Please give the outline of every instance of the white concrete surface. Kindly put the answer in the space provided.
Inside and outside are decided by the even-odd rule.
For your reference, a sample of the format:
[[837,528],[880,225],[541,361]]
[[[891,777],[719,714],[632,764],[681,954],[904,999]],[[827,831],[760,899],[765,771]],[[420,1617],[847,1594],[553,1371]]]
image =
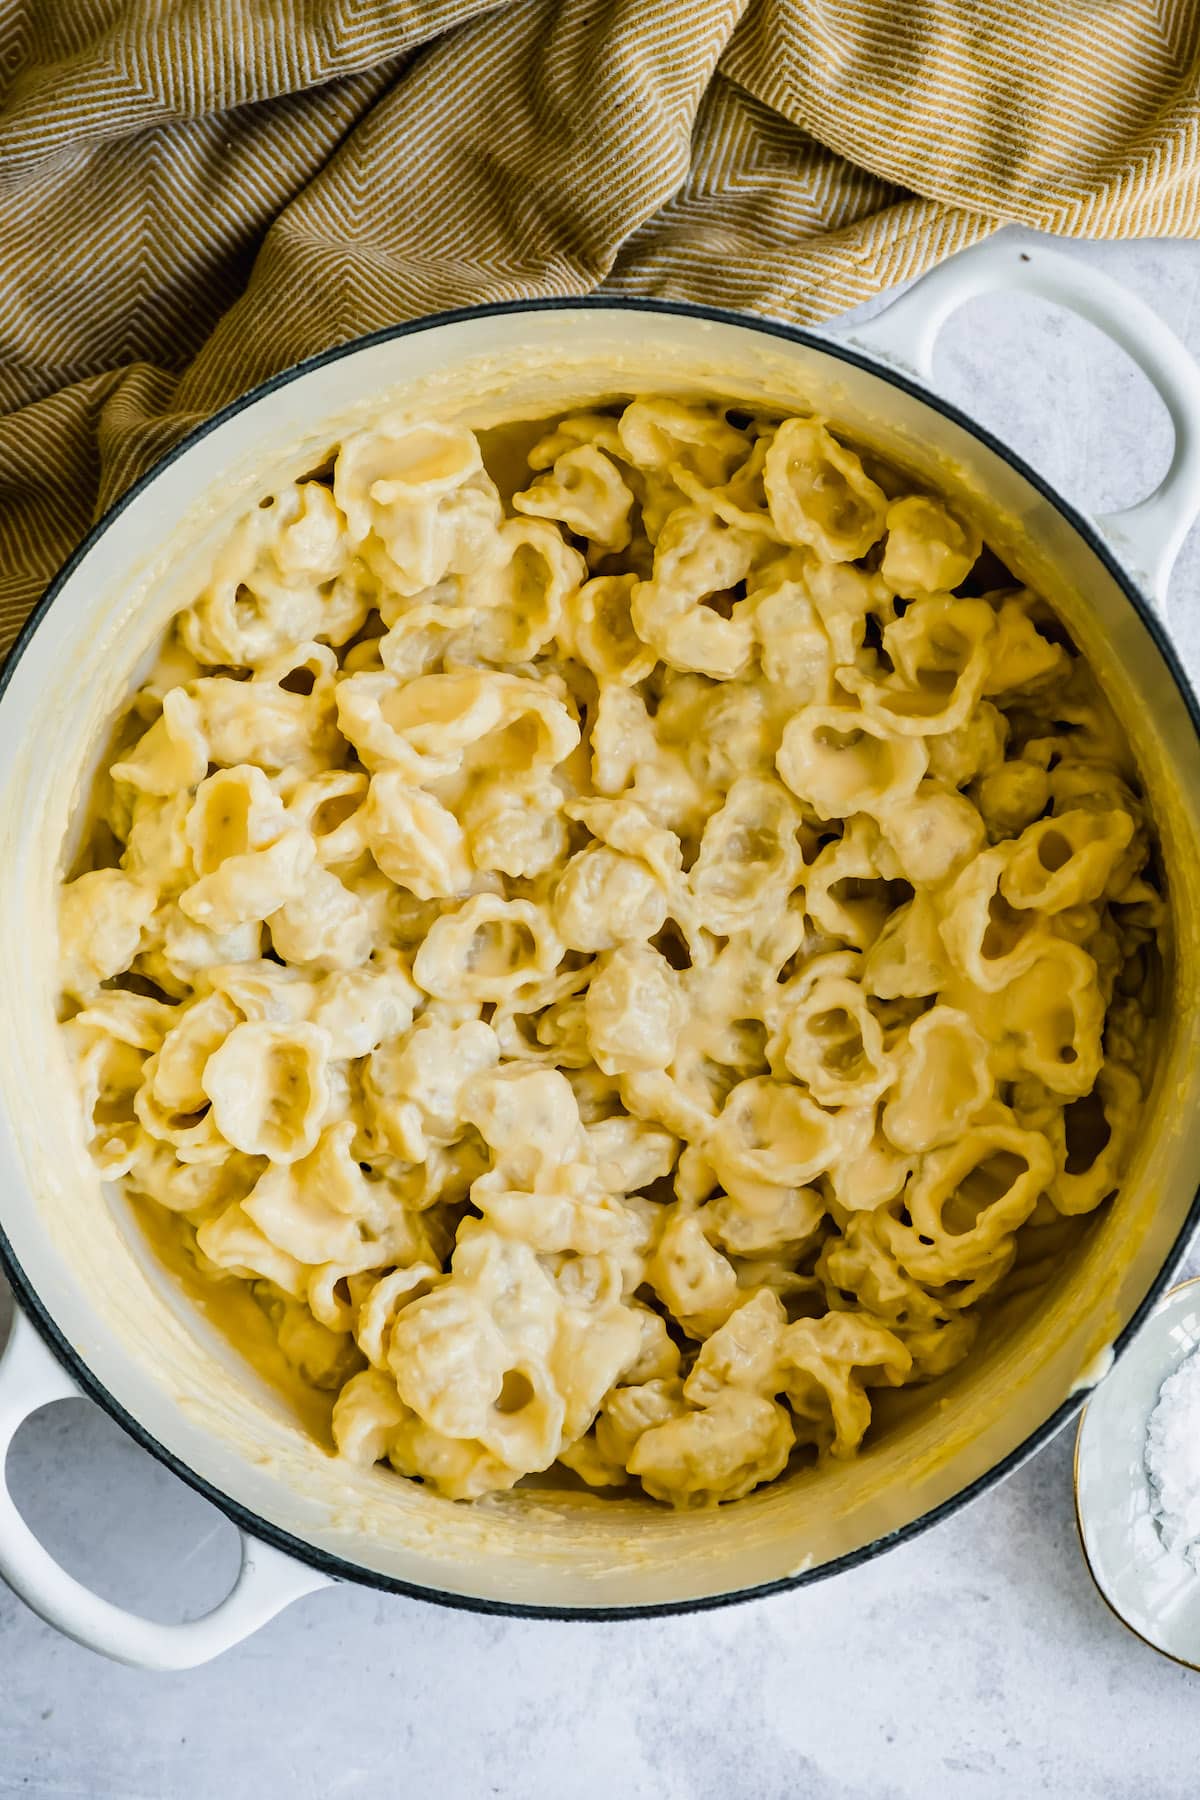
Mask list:
[[[1192,1800],[1197,1790],[1200,1681],[1135,1642],[1106,1611],[1083,1572],[1074,1534],[1068,1432],[1009,1482],[930,1534],[857,1571],[804,1592],[724,1612],[627,1626],[496,1621],[344,1588],[305,1599],[238,1651],[194,1674],[154,1677],[109,1665],[53,1634],[0,1587],[0,1795],[160,1800],[310,1800],[394,1794],[456,1800],[907,1800],[911,1797]],[[1084,506],[1111,507],[1147,491],[1168,460],[1169,427],[1138,373],[1093,331],[1032,301],[976,302],[947,329],[938,382]],[[230,1582],[236,1555],[233,1528],[81,1401],[49,1410],[25,1426],[9,1461],[17,1498],[55,1553],[111,1597],[163,1618],[210,1606]],[[1200,246],[1169,243],[1073,248],[1141,293],[1200,352]],[[1193,538],[1174,583],[1172,621],[1200,676],[1199,550]]]

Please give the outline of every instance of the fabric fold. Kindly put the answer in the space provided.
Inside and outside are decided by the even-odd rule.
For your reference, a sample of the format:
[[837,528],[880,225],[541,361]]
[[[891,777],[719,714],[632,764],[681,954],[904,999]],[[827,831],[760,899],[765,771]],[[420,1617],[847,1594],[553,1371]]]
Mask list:
[[1035,11],[1013,0],[605,0],[282,0],[268,9],[199,0],[168,8],[151,0],[9,0],[0,20],[0,652],[91,520],[193,424],[264,377],[323,347],[410,317],[489,300],[608,289],[709,301],[808,324],[835,315],[1012,221],[1088,236],[1194,234],[1200,226],[1200,15],[1188,0],[1048,0]]

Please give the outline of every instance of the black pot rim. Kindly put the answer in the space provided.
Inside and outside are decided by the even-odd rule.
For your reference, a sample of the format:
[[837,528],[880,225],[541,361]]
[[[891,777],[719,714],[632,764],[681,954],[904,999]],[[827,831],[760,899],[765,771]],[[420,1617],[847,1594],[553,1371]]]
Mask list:
[[[1200,703],[1157,614],[1091,522],[1010,447],[952,403],[930,392],[915,379],[842,341],[779,321],[697,303],[638,297],[591,295],[497,302],[451,310],[396,324],[333,346],[264,380],[190,431],[109,508],[59,570],[21,630],[0,675],[0,702],[25,651],[58,595],[111,525],[165,470],[211,432],[264,397],[318,369],[376,345],[466,321],[507,315],[587,311],[641,312],[691,318],[744,329],[806,347],[871,374],[916,399],[973,436],[1024,478],[1088,544],[1134,608],[1171,676],[1200,742]],[[1072,1394],[1017,1447],[953,1496],[900,1528],[829,1562],[755,1586],[683,1600],[625,1607],[574,1607],[508,1602],[431,1588],[384,1575],[329,1553],[251,1511],[196,1472],[154,1437],[104,1386],[62,1334],[23,1269],[0,1220],[0,1265],[19,1305],[52,1353],[79,1387],[151,1455],[228,1517],[238,1529],[330,1577],[454,1609],[506,1617],[607,1622],[688,1614],[741,1603],[800,1588],[867,1563],[897,1545],[916,1538],[994,1486],[1034,1455],[1081,1409],[1085,1394]],[[1136,1332],[1167,1287],[1200,1222],[1200,1187],[1156,1278],[1112,1347],[1116,1355]]]

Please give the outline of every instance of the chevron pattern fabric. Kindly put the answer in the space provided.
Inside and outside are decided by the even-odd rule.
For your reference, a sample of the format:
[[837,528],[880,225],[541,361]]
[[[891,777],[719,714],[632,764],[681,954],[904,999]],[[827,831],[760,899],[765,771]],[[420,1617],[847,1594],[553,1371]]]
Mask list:
[[1200,231],[1200,7],[1188,0],[713,0],[155,0],[0,0],[0,652],[7,647],[51,574],[102,509],[196,421],[270,373],[329,344],[432,310],[501,298],[607,290],[699,299],[806,323],[830,317],[1012,221],[1076,235],[1192,235]]

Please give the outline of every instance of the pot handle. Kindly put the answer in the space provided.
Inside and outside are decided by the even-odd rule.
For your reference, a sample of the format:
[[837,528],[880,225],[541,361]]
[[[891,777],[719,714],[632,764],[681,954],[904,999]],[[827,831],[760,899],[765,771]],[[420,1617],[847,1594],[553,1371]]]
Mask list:
[[923,277],[876,317],[844,334],[847,342],[931,386],[935,343],[946,320],[965,302],[984,293],[1007,290],[1031,293],[1061,306],[1096,326],[1134,360],[1156,389],[1168,411],[1174,431],[1173,455],[1167,473],[1151,494],[1129,507],[1097,516],[1095,522],[1159,608],[1164,608],[1170,574],[1185,536],[1200,510],[1200,369],[1185,345],[1154,311],[1128,289],[1083,260],[1018,239],[997,238],[958,254]]
[[241,1531],[241,1566],[232,1591],[202,1618],[176,1624],[151,1621],[106,1601],[67,1573],[52,1557],[30,1529],[10,1496],[3,1470],[12,1439],[25,1418],[51,1401],[79,1397],[80,1391],[19,1308],[14,1308],[11,1330],[0,1361],[0,1576],[43,1620],[87,1648],[134,1667],[156,1670],[182,1670],[204,1663],[244,1640],[293,1601],[332,1583],[329,1578]]

